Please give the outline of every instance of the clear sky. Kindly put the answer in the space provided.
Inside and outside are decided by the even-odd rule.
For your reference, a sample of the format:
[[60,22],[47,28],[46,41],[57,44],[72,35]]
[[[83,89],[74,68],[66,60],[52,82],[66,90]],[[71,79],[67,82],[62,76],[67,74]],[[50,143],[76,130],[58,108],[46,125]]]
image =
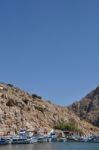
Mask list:
[[99,84],[99,0],[0,0],[0,81],[13,84],[21,88],[30,93],[35,93],[41,96],[45,99],[53,101],[55,103],[62,105],[69,105],[74,101],[80,99],[93,89]]

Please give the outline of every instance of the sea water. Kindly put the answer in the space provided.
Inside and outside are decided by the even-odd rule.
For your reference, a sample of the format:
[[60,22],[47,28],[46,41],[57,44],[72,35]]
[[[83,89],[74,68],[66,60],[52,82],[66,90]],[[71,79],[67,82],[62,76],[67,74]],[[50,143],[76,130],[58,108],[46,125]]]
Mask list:
[[65,143],[40,143],[32,144],[16,145],[8,145],[0,146],[0,150],[99,150],[99,143],[95,144],[97,143],[79,143],[69,142],[71,143],[67,142],[63,142]]

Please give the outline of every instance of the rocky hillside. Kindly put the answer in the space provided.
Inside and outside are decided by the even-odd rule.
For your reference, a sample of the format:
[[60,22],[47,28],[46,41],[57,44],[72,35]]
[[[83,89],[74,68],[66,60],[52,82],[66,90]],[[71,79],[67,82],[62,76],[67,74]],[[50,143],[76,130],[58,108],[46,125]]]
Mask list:
[[0,87],[0,134],[4,134],[11,133],[15,132],[21,128],[26,128],[26,129],[31,131],[35,130],[39,131],[40,130],[48,130],[54,127],[59,121],[63,120],[66,122],[75,122],[76,126],[85,134],[91,133],[92,134],[99,133],[99,129],[88,123],[84,121],[81,121],[79,117],[78,117],[71,111],[67,108],[55,105],[50,103],[51,102],[43,101],[41,97],[36,95],[35,94],[31,95],[17,88],[10,84],[2,84],[1,82]]
[[73,103],[70,107],[70,109],[74,111],[81,119],[84,119],[89,122],[99,127],[99,85],[97,88],[84,97],[81,101]]

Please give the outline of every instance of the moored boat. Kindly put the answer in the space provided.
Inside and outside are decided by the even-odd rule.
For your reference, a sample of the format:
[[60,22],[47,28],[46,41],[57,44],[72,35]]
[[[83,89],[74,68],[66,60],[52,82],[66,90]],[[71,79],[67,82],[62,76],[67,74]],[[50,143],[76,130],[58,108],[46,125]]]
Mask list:
[[58,142],[66,142],[67,141],[66,138],[60,138],[59,137]]
[[30,138],[22,137],[14,137],[12,140],[11,144],[30,144],[31,143],[31,139]]
[[0,145],[5,145],[10,144],[10,139],[2,138],[0,138]]

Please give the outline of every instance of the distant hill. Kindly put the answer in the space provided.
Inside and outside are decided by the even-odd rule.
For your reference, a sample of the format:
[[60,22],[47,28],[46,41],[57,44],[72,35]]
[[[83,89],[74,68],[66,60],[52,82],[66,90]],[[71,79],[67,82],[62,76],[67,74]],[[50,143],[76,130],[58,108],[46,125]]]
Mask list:
[[[26,129],[31,131],[35,130],[39,131],[40,130],[49,130],[62,121],[67,122],[71,122],[75,123],[76,127],[80,129],[83,133],[84,134],[94,134],[99,133],[99,128],[95,127],[89,123],[86,122],[82,120],[81,122],[80,118],[77,115],[67,108],[63,107],[53,104],[49,101],[45,101],[39,96],[35,94],[30,95],[30,94],[26,92],[21,90],[22,89],[17,88],[11,84],[0,83],[0,134],[4,134],[11,133],[18,131],[21,128],[26,128]],[[87,99],[91,102],[90,97],[89,99],[87,95]],[[71,107],[74,108],[77,106],[75,104],[75,107]],[[76,112],[78,113],[80,110]]]
[[99,127],[99,86],[94,90],[92,91],[84,97],[84,98],[77,102],[75,102],[69,107],[70,109],[71,110],[82,119],[84,119],[89,122],[98,127]]

